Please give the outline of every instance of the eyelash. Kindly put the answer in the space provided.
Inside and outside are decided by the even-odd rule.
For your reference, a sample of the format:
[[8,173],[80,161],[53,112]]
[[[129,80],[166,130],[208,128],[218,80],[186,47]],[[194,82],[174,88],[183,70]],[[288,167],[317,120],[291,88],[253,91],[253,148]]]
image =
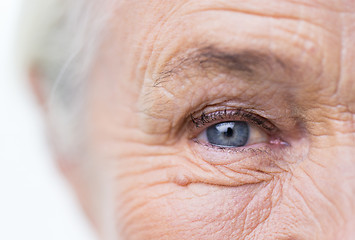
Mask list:
[[229,109],[225,109],[209,113],[202,112],[201,116],[195,117],[191,113],[190,117],[192,122],[196,128],[201,128],[207,125],[214,124],[221,120],[232,121],[245,121],[261,127],[268,133],[271,134],[275,133],[278,129],[269,120],[249,111],[239,108],[233,110]]
[[223,121],[244,121],[250,124],[252,124],[263,129],[270,139],[269,144],[274,146],[285,147],[290,146],[289,143],[284,141],[281,133],[279,129],[272,123],[267,119],[251,111],[240,108],[234,109],[229,109],[225,108],[225,109],[207,113],[203,112],[195,118],[194,113],[190,114],[191,123],[193,124],[193,128],[191,138],[193,141],[208,148],[219,151],[227,152],[232,154],[246,152],[255,154],[263,152],[265,153],[270,151],[270,148],[265,146],[261,148],[243,147],[232,148],[226,147],[217,146],[209,144],[204,143],[197,141],[195,137],[201,133],[201,131],[214,124],[217,124]]

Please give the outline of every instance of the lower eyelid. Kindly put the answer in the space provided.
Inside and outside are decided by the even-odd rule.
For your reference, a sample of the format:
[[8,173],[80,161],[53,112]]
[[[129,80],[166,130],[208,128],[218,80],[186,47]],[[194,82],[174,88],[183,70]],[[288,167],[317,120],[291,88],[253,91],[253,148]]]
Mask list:
[[[288,166],[288,163],[282,159],[283,154],[282,151],[274,150],[266,144],[257,144],[253,147],[245,147],[233,149],[221,149],[217,150],[215,147],[211,146],[208,147],[192,141],[191,146],[192,153],[191,160],[204,171],[208,170],[209,174],[213,172],[214,179],[219,179],[221,182],[226,181],[225,185],[229,185],[231,184],[236,186],[246,184],[251,184],[272,179],[275,175],[285,172],[285,170],[279,166]],[[228,176],[228,181],[224,178]]]
[[277,137],[269,136],[265,133],[265,138],[267,141],[258,142],[254,142],[250,141],[245,146],[237,147],[226,147],[213,145],[206,141],[207,138],[205,133],[199,134],[205,137],[200,139],[194,138],[189,140],[189,144],[188,145],[192,152],[193,152],[198,156],[206,161],[210,162],[214,164],[228,164],[232,162],[239,161],[244,158],[249,158],[253,157],[258,156],[262,158],[270,158],[279,159],[287,155],[292,145],[284,141]]
[[199,139],[193,139],[194,144],[199,145],[199,148],[203,148],[207,150],[208,151],[214,151],[223,153],[231,155],[236,154],[253,154],[251,155],[262,153],[267,153],[270,151],[272,151],[270,147],[267,147],[268,143],[261,143],[249,144],[244,146],[238,147],[226,147],[215,145],[209,143],[204,141],[200,141]]

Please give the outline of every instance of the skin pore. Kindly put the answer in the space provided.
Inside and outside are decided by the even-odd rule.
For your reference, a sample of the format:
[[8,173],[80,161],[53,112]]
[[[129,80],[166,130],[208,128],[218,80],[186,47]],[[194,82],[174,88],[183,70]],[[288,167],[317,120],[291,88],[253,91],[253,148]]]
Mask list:
[[[115,15],[108,24],[108,33],[97,57],[87,84],[86,103],[82,124],[86,131],[83,154],[65,173],[76,190],[85,210],[103,239],[212,239],[349,240],[355,238],[355,95],[355,3],[351,0],[246,0],[211,0],[199,1],[177,0],[173,1],[121,1],[115,10]],[[213,146],[200,136],[208,127],[224,121],[245,121],[253,127],[256,141],[238,148],[226,148]]]

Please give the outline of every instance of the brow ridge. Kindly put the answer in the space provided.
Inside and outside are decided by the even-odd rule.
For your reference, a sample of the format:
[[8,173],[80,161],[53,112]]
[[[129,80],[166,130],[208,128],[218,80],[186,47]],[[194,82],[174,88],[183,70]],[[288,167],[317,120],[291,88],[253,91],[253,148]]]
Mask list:
[[162,71],[154,77],[154,86],[157,87],[168,81],[173,77],[192,68],[199,68],[198,71],[203,72],[213,71],[224,72],[233,75],[242,75],[249,78],[261,71],[266,71],[271,72],[276,68],[286,69],[287,65],[286,63],[273,54],[261,52],[256,50],[244,50],[235,52],[230,50],[220,48],[213,46],[194,49],[173,58],[164,66]]

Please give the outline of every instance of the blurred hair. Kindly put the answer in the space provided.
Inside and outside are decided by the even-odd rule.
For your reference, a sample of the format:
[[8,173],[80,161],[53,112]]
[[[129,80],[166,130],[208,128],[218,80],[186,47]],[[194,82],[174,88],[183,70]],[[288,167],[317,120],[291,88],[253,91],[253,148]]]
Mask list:
[[85,80],[90,73],[90,68],[103,35],[104,27],[111,15],[113,9],[111,5],[115,0],[23,0],[23,8],[20,17],[18,52],[20,63],[26,72],[35,70],[41,81],[41,86],[47,101],[49,116],[53,125],[52,129],[57,129],[56,137],[62,147],[67,150],[78,144],[77,140],[80,131],[78,119],[81,117],[84,95]]

